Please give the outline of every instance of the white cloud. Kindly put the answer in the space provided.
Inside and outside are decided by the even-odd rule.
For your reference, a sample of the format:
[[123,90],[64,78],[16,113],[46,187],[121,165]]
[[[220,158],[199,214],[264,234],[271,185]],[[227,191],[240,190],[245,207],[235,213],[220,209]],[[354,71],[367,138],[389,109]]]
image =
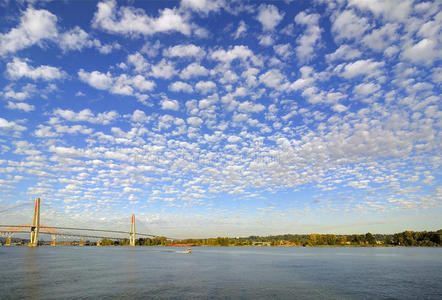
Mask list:
[[432,64],[435,61],[442,58],[442,50],[438,47],[438,43],[433,40],[429,39],[422,39],[420,42],[407,48],[403,51],[402,56],[406,59],[412,62],[417,64],[428,65]]
[[379,16],[383,16],[387,20],[400,21],[405,22],[410,14],[411,8],[413,1],[411,0],[391,0],[387,1],[379,0],[349,0],[349,5],[359,8],[361,10],[367,10],[371,11],[374,15]]
[[284,13],[279,11],[277,7],[273,5],[269,4],[270,5],[261,4],[258,9],[258,14],[256,18],[262,25],[263,29],[263,30],[268,31],[274,30],[274,29],[282,20],[284,16]]
[[85,47],[90,47],[92,43],[93,42],[89,40],[89,36],[88,33],[81,29],[80,27],[76,26],[75,28],[60,35],[59,40],[59,44],[60,48],[64,51],[72,50],[76,50],[80,51]]
[[131,85],[132,82],[130,77],[129,76],[125,74],[121,74],[121,75],[115,78],[114,77],[114,82],[110,88],[110,92],[114,94],[127,95],[129,96],[134,94],[134,90],[132,86]]
[[181,71],[180,78],[185,79],[189,79],[195,77],[205,76],[209,74],[209,71],[203,66],[195,62],[196,63],[192,63],[186,67],[186,68]]
[[308,61],[314,56],[315,50],[317,43],[320,38],[321,30],[318,24],[320,15],[316,14],[311,14],[307,15],[304,11],[300,13],[295,16],[295,22],[298,24],[304,25],[307,27],[303,35],[297,39],[297,44],[296,51],[298,59],[302,62]]
[[266,34],[258,36],[259,42],[260,45],[265,46],[270,46],[274,44],[274,40],[272,35],[270,34]]
[[193,90],[192,86],[184,82],[180,81],[176,81],[169,85],[168,89],[171,91],[176,92],[181,92],[192,93],[193,91]]
[[341,104],[338,103],[334,105],[333,104],[332,109],[335,111],[339,113],[346,111],[348,108],[345,106]]
[[242,19],[239,23],[237,30],[232,34],[232,37],[235,39],[239,39],[237,38],[244,37],[246,35],[247,29],[248,28],[246,24]]
[[106,90],[110,88],[112,86],[113,80],[109,72],[106,74],[99,72],[100,71],[87,72],[82,69],[81,68],[78,72],[79,78],[93,87],[102,90]]
[[130,65],[134,66],[136,72],[144,72],[148,70],[150,66],[150,65],[147,61],[143,56],[143,55],[138,52],[136,52],[136,53],[128,55],[127,60],[127,61]]
[[188,118],[187,119],[187,123],[190,125],[194,127],[198,127],[202,124],[202,120],[198,117],[190,117]]
[[55,67],[44,65],[35,68],[31,66],[29,66],[25,60],[21,60],[18,58],[14,57],[12,62],[7,63],[7,74],[13,79],[18,79],[23,77],[27,77],[36,80],[41,79],[47,81],[58,79],[65,77],[65,73],[59,69]]
[[[369,59],[367,60],[359,60],[355,62],[346,64],[342,71],[341,76],[348,79],[356,77],[361,75],[365,75],[369,77],[377,76],[381,73],[380,69],[384,66],[384,62],[377,62]],[[341,65],[336,68],[340,70]]]
[[56,24],[58,18],[47,10],[37,10],[33,8],[28,8],[23,14],[20,19],[19,27],[11,29],[8,33],[0,34],[0,56],[3,56],[8,53],[12,53],[39,43],[43,40],[56,38],[58,33]]
[[22,91],[15,91],[13,90],[11,85],[5,87],[4,92],[1,93],[2,96],[7,99],[12,99],[19,100],[21,101],[31,97],[32,96],[37,92],[36,85],[32,84],[26,84],[22,89]]
[[280,89],[282,84],[284,80],[285,82],[285,76],[277,69],[271,69],[265,73],[261,75],[260,74],[259,80],[260,82],[269,87],[275,88],[276,89]]
[[78,26],[75,26],[74,28],[59,35],[57,41],[58,45],[62,50],[64,52],[75,50],[80,51],[84,48],[95,48],[102,54],[107,54],[111,53],[113,49],[118,49],[121,47],[118,43],[108,44],[103,45],[98,39],[92,39],[88,33],[83,30]]
[[34,110],[35,108],[35,106],[22,102],[14,102],[8,101],[8,103],[7,108],[10,109],[18,110],[22,110],[26,112],[29,112]]
[[292,55],[292,51],[291,47],[289,43],[285,44],[281,44],[273,46],[274,51],[280,56],[285,59],[289,58],[290,55]]
[[93,129],[89,128],[86,127],[82,125],[78,125],[68,126],[59,124],[55,124],[54,127],[55,131],[58,133],[65,134],[63,133],[71,134],[75,135],[81,133],[81,134],[90,135],[92,132],[93,134]]
[[164,110],[172,110],[176,111],[179,110],[179,102],[176,100],[167,99],[163,99],[162,101],[161,99],[161,108]]
[[206,15],[213,11],[217,12],[222,8],[226,6],[226,3],[222,0],[182,0],[180,4],[181,7],[186,9],[190,9],[199,13]]
[[210,57],[215,60],[218,60],[222,62],[229,63],[234,60],[237,59],[245,60],[253,56],[253,52],[246,46],[241,45],[237,45],[232,48],[226,51],[227,50],[220,49],[215,51],[211,53]]
[[216,85],[214,82],[210,81],[200,81],[195,85],[195,89],[199,91],[203,94],[206,94],[216,90]]
[[261,104],[257,103],[255,103],[248,101],[244,101],[246,102],[241,102],[238,106],[238,111],[248,113],[255,113],[263,111],[265,108],[265,106]]
[[150,120],[149,117],[146,116],[145,112],[137,109],[138,110],[135,110],[131,116],[131,120],[135,122],[140,123],[146,122]]
[[56,109],[52,112],[54,116],[73,122],[87,122],[97,124],[107,125],[116,120],[120,115],[115,111],[111,111],[95,114],[89,109],[84,109],[78,112],[78,113],[71,110]]
[[388,23],[381,28],[373,30],[370,34],[366,35],[362,40],[363,43],[372,49],[376,51],[383,51],[393,43],[399,37],[396,31],[398,30],[398,25],[394,24]]
[[148,97],[135,91],[135,89],[141,92],[150,91],[155,88],[155,82],[146,79],[142,75],[138,75],[131,77],[125,74],[122,74],[117,77],[113,78],[109,72],[105,74],[98,71],[87,72],[82,69],[80,69],[78,73],[80,79],[95,88],[102,90],[108,90],[110,93],[115,94],[131,96],[134,96],[143,103]]
[[361,96],[366,96],[371,95],[376,92],[381,88],[380,85],[373,83],[369,82],[371,83],[362,83],[354,87],[353,92],[354,93]]
[[237,143],[241,141],[242,140],[241,137],[237,136],[229,136],[227,139],[228,142],[231,143]]
[[185,45],[178,45],[171,47],[168,48],[163,51],[163,55],[167,57],[193,57],[201,59],[205,57],[205,52],[202,48],[192,44],[187,44]]
[[334,52],[325,56],[327,60],[327,61],[332,62],[336,60],[352,60],[356,58],[359,58],[362,54],[359,50],[351,47],[351,46],[345,44],[343,45],[342,45]]
[[5,135],[11,133],[12,133],[15,135],[19,134],[21,132],[26,130],[26,127],[20,125],[13,121],[9,121],[0,117],[0,134]]
[[173,63],[164,59],[163,59],[156,65],[152,66],[152,71],[151,75],[156,78],[161,78],[168,79],[175,75],[177,72],[175,68]]
[[146,15],[144,10],[131,7],[116,7],[116,1],[112,0],[109,0],[98,3],[98,9],[93,18],[92,27],[102,29],[111,33],[115,33],[132,35],[136,35],[140,34],[145,35],[152,35],[158,32],[179,32],[185,35],[190,35],[191,31],[191,26],[188,22],[185,15],[183,15],[176,9],[171,9],[167,8],[159,11],[159,15],[157,18]]
[[302,89],[308,86],[312,86],[315,81],[313,77],[314,73],[314,69],[308,66],[304,66],[300,68],[301,76],[302,77],[298,79],[290,85],[290,89],[297,90]]
[[156,85],[154,81],[148,80],[144,77],[140,75],[136,75],[129,80],[129,84],[133,85],[136,88],[141,91],[150,91],[154,89]]
[[341,41],[345,39],[361,38],[366,31],[370,28],[367,18],[357,16],[352,10],[346,10],[341,12],[336,16],[332,22],[331,30],[334,35],[335,41]]

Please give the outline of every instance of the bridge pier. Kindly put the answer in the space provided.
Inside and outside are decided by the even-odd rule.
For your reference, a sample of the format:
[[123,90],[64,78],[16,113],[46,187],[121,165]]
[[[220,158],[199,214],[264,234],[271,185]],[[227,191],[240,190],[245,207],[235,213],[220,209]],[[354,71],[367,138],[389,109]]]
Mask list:
[[130,232],[130,244],[128,245],[132,246],[135,246],[135,216],[136,215],[132,214],[132,218]]
[[55,235],[51,235],[51,240],[52,238],[51,242],[51,246],[56,246],[56,236]]
[[37,247],[38,245],[38,239],[40,224],[40,198],[36,198],[35,203],[33,218],[31,230],[31,237],[29,245],[31,247]]
[[11,246],[11,237],[9,234],[6,239],[5,247],[6,246]]

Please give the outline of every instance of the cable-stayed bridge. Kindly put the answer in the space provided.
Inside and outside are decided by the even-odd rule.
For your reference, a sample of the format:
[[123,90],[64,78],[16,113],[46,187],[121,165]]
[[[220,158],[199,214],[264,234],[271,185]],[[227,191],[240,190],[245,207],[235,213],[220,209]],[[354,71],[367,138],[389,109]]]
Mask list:
[[[111,230],[94,228],[65,227],[59,226],[49,226],[40,224],[40,198],[36,198],[35,203],[32,221],[32,224],[24,224],[14,225],[0,224],[0,234],[6,235],[6,245],[10,245],[12,235],[22,233],[30,233],[30,241],[29,246],[34,247],[38,246],[38,239],[40,234],[44,234],[51,235],[52,240],[51,244],[55,247],[57,237],[67,238],[94,239],[98,239],[97,245],[100,245],[100,239],[119,240],[123,240],[129,238],[129,246],[135,246],[135,242],[136,236],[148,238],[160,238],[160,236],[144,233],[136,233],[135,228],[135,217],[134,213],[131,220],[130,231]],[[169,240],[175,240],[172,238],[165,238]]]

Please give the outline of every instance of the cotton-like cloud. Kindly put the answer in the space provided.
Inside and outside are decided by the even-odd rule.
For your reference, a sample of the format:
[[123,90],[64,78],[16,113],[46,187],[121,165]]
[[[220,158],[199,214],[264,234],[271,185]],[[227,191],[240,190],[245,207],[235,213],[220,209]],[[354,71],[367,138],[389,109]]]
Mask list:
[[269,4],[270,5],[261,4],[258,9],[258,14],[256,18],[261,24],[262,26],[264,31],[270,31],[274,29],[282,20],[284,16],[284,13],[279,11],[277,7],[273,5]]
[[410,13],[413,2],[412,0],[392,0],[388,1],[376,0],[349,0],[349,5],[357,8],[361,10],[366,10],[372,12],[374,15],[383,17],[387,20],[394,21],[398,21],[405,22]]
[[345,10],[338,13],[334,18],[331,29],[334,34],[334,38],[338,41],[341,41],[347,39],[351,39],[358,38],[362,37],[365,32],[370,28],[370,24],[366,18],[357,16],[354,11],[350,10]]
[[356,58],[359,58],[362,54],[360,50],[350,47],[352,46],[347,45],[343,44],[345,45],[342,45],[334,52],[325,56],[328,61],[343,60],[352,60]]
[[203,94],[207,94],[216,90],[216,84],[212,81],[200,81],[195,85],[195,89],[199,91]]
[[216,12],[220,10],[222,8],[226,6],[226,3],[222,0],[182,0],[180,4],[181,7],[185,9],[189,9],[200,13],[204,15],[206,15],[212,11]]
[[9,121],[5,119],[0,117],[0,134],[5,135],[6,135],[11,133],[15,135],[19,134],[21,132],[26,130],[26,127],[20,125],[13,121]]
[[232,35],[234,39],[237,39],[241,37],[245,36],[246,32],[247,32],[247,28],[248,28],[246,24],[242,19],[239,23],[238,27],[234,33]]
[[182,70],[180,74],[180,78],[185,79],[189,79],[195,77],[205,76],[209,74],[209,73],[208,69],[201,65],[197,63],[192,63]]
[[151,67],[152,70],[151,75],[156,78],[161,78],[168,79],[175,75],[177,72],[175,69],[174,65],[172,62],[165,60],[167,59],[162,59],[159,63]]
[[373,30],[371,33],[366,35],[362,40],[363,43],[372,49],[376,51],[383,51],[399,38],[398,33],[397,35],[398,25],[396,24],[389,24],[391,23],[385,25],[381,28]]
[[253,58],[254,55],[252,51],[246,46],[241,45],[237,45],[232,48],[228,50],[219,49],[211,53],[210,57],[215,60],[217,60],[226,63],[230,63],[234,60],[236,59],[240,59],[244,61],[250,58]]
[[195,45],[191,44],[188,44],[184,45],[177,45],[164,50],[162,55],[169,57],[188,57],[203,58],[205,55],[205,51],[201,48]]
[[188,118],[187,119],[187,123],[190,125],[194,127],[198,127],[202,124],[202,120],[198,117],[190,117]]
[[112,111],[95,114],[89,109],[84,109],[78,112],[78,113],[71,110],[55,109],[53,115],[71,122],[87,122],[97,124],[107,125],[116,120],[119,115],[116,111]]
[[93,87],[101,90],[105,90],[110,88],[112,84],[113,81],[111,76],[110,73],[105,74],[98,71],[88,72],[87,72],[82,69],[78,70],[78,75],[81,80],[87,83]]
[[307,15],[306,13],[302,12],[295,16],[295,22],[298,24],[305,25],[306,27],[305,33],[300,37],[298,39],[298,46],[296,47],[296,51],[298,59],[302,62],[308,61],[313,57],[317,43],[320,38],[320,33],[321,31],[318,25],[319,19],[319,14],[311,14]]
[[127,60],[127,61],[130,65],[134,66],[136,72],[145,72],[149,69],[150,65],[149,63],[141,53],[137,52],[136,53],[128,55]]
[[27,112],[29,112],[35,110],[35,106],[27,103],[21,102],[14,102],[8,101],[7,109],[21,110]]
[[72,50],[76,50],[80,51],[81,50],[85,47],[89,47],[94,43],[89,39],[89,35],[83,30],[80,27],[76,26],[75,28],[62,34],[60,38],[59,44],[61,49],[65,51]]
[[141,123],[149,121],[149,119],[146,115],[145,112],[137,109],[137,110],[134,111],[130,118],[131,118],[132,121]]
[[371,95],[372,94],[376,92],[380,89],[380,85],[372,83],[362,83],[354,87],[353,92],[354,93],[358,95],[365,96]]
[[193,91],[193,90],[192,86],[184,82],[180,81],[176,81],[169,85],[168,89],[171,91],[176,92],[181,92],[192,93]]
[[442,58],[442,51],[435,41],[430,39],[423,39],[416,44],[410,47],[406,48],[402,55],[406,59],[416,64],[429,65],[435,61]]
[[164,110],[175,110],[175,111],[179,110],[179,102],[176,100],[167,99],[163,99],[161,102],[161,108]]
[[[370,59],[368,60],[359,60],[355,62],[346,64],[343,68],[341,75],[342,76],[348,79],[363,75],[371,77],[374,76],[379,75],[381,71],[381,69],[384,65],[384,62],[378,62]],[[339,68],[343,66],[341,65],[340,64]]]
[[251,113],[255,113],[263,111],[265,108],[265,106],[259,103],[255,103],[248,101],[247,101],[240,103],[238,106],[238,111],[242,112]]
[[50,66],[43,65],[35,68],[31,66],[29,66],[25,60],[22,60],[16,57],[14,57],[12,62],[7,63],[7,74],[13,79],[18,79],[24,77],[30,78],[34,80],[43,79],[41,80],[49,81],[59,79],[65,77],[65,73],[58,68]]
[[278,89],[281,87],[281,82],[282,84],[285,79],[285,77],[279,70],[275,69],[271,69],[265,73],[261,75],[260,74],[259,80],[260,82],[269,87],[275,88]]
[[143,98],[140,92],[150,91],[155,88],[155,82],[148,80],[141,75],[137,75],[132,77],[126,74],[122,74],[117,77],[113,77],[109,72],[105,73],[102,73],[98,71],[87,72],[82,69],[80,69],[78,73],[80,80],[87,83],[91,86],[97,89],[102,90],[107,90],[113,94],[125,95],[130,96],[135,96],[138,98]]
[[190,35],[191,31],[191,26],[184,15],[181,15],[177,9],[172,9],[166,8],[159,11],[159,17],[149,17],[143,10],[130,7],[123,7],[117,8],[117,3],[113,0],[109,0],[98,3],[98,9],[94,16],[92,23],[92,27],[101,29],[111,33],[125,34],[130,35],[152,35],[159,32],[179,32],[185,35]]
[[53,39],[57,37],[57,17],[53,14],[46,10],[39,10],[29,7],[23,14],[20,19],[20,24],[15,28],[11,29],[8,33],[0,34],[0,56],[3,56],[8,53],[13,53],[17,51],[31,46],[40,43],[44,40],[49,39]]

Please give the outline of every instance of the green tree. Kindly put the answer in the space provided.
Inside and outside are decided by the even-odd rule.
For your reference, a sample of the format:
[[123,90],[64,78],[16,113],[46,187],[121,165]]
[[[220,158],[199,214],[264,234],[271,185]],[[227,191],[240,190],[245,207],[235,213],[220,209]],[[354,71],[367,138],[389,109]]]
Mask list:
[[367,234],[366,232],[365,238],[366,242],[371,245],[375,245],[376,243],[376,239],[369,231]]

